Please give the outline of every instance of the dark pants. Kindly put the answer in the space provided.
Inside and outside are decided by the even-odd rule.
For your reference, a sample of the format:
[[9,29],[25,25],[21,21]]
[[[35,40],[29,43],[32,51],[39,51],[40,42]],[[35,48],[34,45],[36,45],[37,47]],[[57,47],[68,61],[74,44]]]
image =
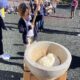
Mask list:
[[54,13],[56,13],[56,8],[53,8]]
[[38,14],[36,18],[36,24],[39,30],[43,29],[44,23],[44,16],[39,13]]
[[26,44],[28,43],[26,37],[26,33],[23,33],[22,36],[23,43]]
[[43,20],[38,20],[40,21],[36,22],[36,25],[40,31],[41,30],[45,28],[43,28],[44,24],[44,20],[42,19]]
[[3,54],[3,44],[1,39],[0,42],[0,55]]
[[73,11],[75,11],[75,6],[71,6],[71,11],[75,12]]
[[3,54],[3,48],[2,35],[2,27],[4,30],[4,22],[1,16],[0,17],[0,55]]

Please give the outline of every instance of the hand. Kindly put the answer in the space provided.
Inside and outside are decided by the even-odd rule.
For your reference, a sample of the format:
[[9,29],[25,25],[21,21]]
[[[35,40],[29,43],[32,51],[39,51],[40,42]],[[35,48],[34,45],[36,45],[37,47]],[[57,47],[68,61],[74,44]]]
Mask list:
[[32,30],[34,27],[33,23],[31,26]]

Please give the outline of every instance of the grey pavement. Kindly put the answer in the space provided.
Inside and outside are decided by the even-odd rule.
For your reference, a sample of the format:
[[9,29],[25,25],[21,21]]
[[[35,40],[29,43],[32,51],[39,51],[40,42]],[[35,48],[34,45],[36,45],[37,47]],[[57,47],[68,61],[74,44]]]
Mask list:
[[[57,11],[56,15],[50,16],[45,17],[45,24],[44,28],[45,28],[44,32],[39,32],[38,37],[38,41],[45,40],[49,41],[53,41],[61,44],[68,48],[72,55],[72,62],[70,67],[68,71],[68,80],[80,80],[80,36],[76,36],[79,34],[80,34],[80,17],[78,16],[78,12],[79,12],[77,9],[75,17],[72,19],[68,18],[70,17],[70,10],[68,9],[57,9]],[[9,54],[13,57],[9,60],[4,60],[0,59],[0,80],[20,80],[22,78],[23,74],[23,64],[24,52],[25,48],[22,42],[21,34],[19,33],[17,23],[19,19],[19,16],[15,14],[7,14],[5,18],[5,23],[7,27],[7,31],[3,31],[3,38],[4,48],[4,52]]]

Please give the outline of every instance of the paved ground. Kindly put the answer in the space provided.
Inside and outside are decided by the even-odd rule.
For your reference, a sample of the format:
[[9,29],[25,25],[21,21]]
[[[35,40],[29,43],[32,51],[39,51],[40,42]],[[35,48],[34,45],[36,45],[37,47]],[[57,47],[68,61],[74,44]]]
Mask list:
[[[80,33],[80,17],[78,15],[78,11],[77,11],[75,16],[74,19],[70,19],[69,17],[70,15],[70,11],[67,9],[58,9],[56,15],[51,17],[45,17],[45,30],[44,32],[40,32],[39,35],[38,39],[39,41],[42,40],[54,41],[63,45],[69,49],[71,53],[73,58],[70,68],[68,72],[68,80],[80,80],[80,63],[79,65],[80,61],[80,37],[76,35]],[[11,14],[7,14],[5,19],[5,23],[7,27],[7,31],[3,31],[3,35],[4,49],[5,53],[9,53],[12,57],[11,59],[7,61],[5,60],[0,59],[0,80],[20,80],[20,79],[23,75],[22,76],[23,72],[23,53],[25,49],[22,43],[21,36],[22,35],[18,32],[17,25],[17,24],[19,17],[18,15]]]

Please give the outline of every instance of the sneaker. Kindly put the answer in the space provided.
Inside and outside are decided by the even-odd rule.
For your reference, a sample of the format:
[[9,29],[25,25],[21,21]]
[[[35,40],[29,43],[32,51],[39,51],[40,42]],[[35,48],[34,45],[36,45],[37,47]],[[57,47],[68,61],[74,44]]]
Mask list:
[[76,35],[79,36],[80,36],[80,34]]
[[2,54],[1,56],[0,54],[0,58],[5,59],[3,60],[8,60],[12,57],[8,54]]
[[73,19],[73,17],[70,17],[70,19]]

